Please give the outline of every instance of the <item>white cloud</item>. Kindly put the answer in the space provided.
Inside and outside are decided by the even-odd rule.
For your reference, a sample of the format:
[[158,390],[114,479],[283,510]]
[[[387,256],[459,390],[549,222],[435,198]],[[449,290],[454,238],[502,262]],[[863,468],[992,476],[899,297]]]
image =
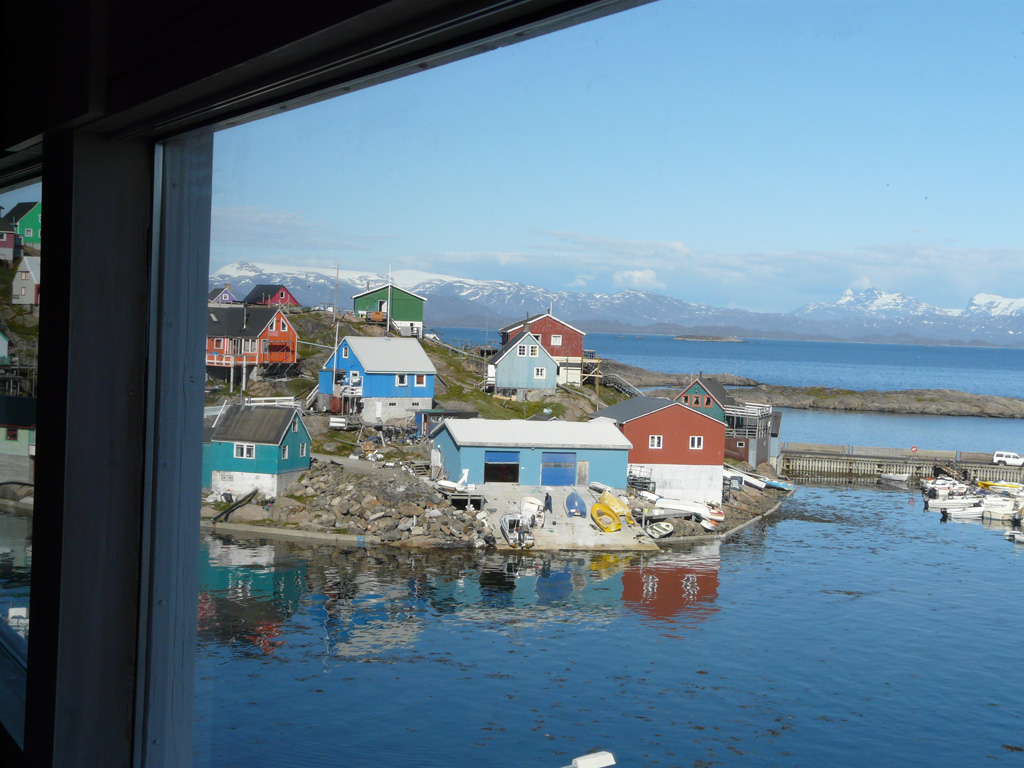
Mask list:
[[855,291],[862,291],[872,287],[872,281],[866,276],[862,276],[851,283],[849,287]]
[[559,241],[567,252],[562,254],[555,254],[571,260],[574,264],[592,269],[621,270],[636,266],[639,262],[650,268],[662,271],[671,271],[691,263],[692,255],[690,249],[681,242],[669,241],[648,241],[598,236],[562,231],[549,231],[544,234]]
[[312,221],[292,211],[270,209],[258,206],[216,207],[212,209],[211,239],[213,244],[222,248],[273,250],[284,253],[305,253],[311,250],[342,250],[367,251],[372,243],[390,238],[379,235],[346,234],[333,224]]
[[493,251],[491,252],[448,252],[435,257],[436,261],[448,263],[461,264],[465,263],[474,264],[485,263],[497,264],[501,266],[516,266],[530,264],[536,260],[535,256],[520,252],[509,252]]
[[666,288],[665,284],[658,279],[654,270],[648,269],[615,272],[613,278],[616,286],[620,288],[629,288],[645,290],[663,290]]

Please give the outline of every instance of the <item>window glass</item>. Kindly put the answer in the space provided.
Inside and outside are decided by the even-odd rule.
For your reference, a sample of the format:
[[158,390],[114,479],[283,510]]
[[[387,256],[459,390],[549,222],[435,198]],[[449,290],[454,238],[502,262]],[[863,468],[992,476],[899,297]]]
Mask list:
[[37,363],[39,346],[40,286],[43,280],[41,232],[39,228],[42,200],[40,183],[0,193],[0,369],[0,416],[5,432],[5,440],[0,442],[0,721],[13,724],[21,721],[25,694],[21,678],[26,667],[31,618],[29,591],[32,562],[32,529],[34,521],[34,485],[37,473],[36,438],[36,415]]

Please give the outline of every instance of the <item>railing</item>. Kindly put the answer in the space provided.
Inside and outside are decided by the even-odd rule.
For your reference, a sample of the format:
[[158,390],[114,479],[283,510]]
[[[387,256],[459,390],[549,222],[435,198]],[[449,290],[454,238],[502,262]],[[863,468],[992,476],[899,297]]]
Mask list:
[[314,406],[319,392],[318,387],[314,386],[308,394],[305,399],[306,407],[310,409]]
[[298,407],[297,397],[245,397],[245,405],[267,405],[285,407]]
[[363,388],[361,384],[359,385],[335,385],[334,390],[334,397],[361,397],[363,393]]
[[600,358],[598,354],[595,350],[589,350],[583,349],[583,359],[588,360],[599,360]]
[[608,387],[632,396],[644,395],[642,391],[617,374],[606,374],[603,378],[602,382],[604,386]]

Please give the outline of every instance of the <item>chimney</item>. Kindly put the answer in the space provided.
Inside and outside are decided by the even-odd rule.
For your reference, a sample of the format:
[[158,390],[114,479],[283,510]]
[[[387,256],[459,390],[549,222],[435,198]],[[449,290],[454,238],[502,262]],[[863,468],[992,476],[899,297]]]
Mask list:
[[229,292],[230,294],[231,290],[231,284],[229,283],[225,283],[225,291]]

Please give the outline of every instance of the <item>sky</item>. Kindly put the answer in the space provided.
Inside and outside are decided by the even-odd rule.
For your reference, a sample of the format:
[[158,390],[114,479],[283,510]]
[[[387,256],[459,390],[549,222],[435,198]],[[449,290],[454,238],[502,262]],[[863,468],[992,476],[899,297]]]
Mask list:
[[1024,297],[1024,2],[949,2],[726,0],[693,2],[661,1],[294,111],[219,132],[215,139],[211,271],[236,261],[357,269],[416,269],[468,278],[514,280],[550,289],[608,293],[635,287],[716,306],[785,313],[812,301],[835,301],[846,288],[904,292],[942,308],[962,308],[976,292]]

